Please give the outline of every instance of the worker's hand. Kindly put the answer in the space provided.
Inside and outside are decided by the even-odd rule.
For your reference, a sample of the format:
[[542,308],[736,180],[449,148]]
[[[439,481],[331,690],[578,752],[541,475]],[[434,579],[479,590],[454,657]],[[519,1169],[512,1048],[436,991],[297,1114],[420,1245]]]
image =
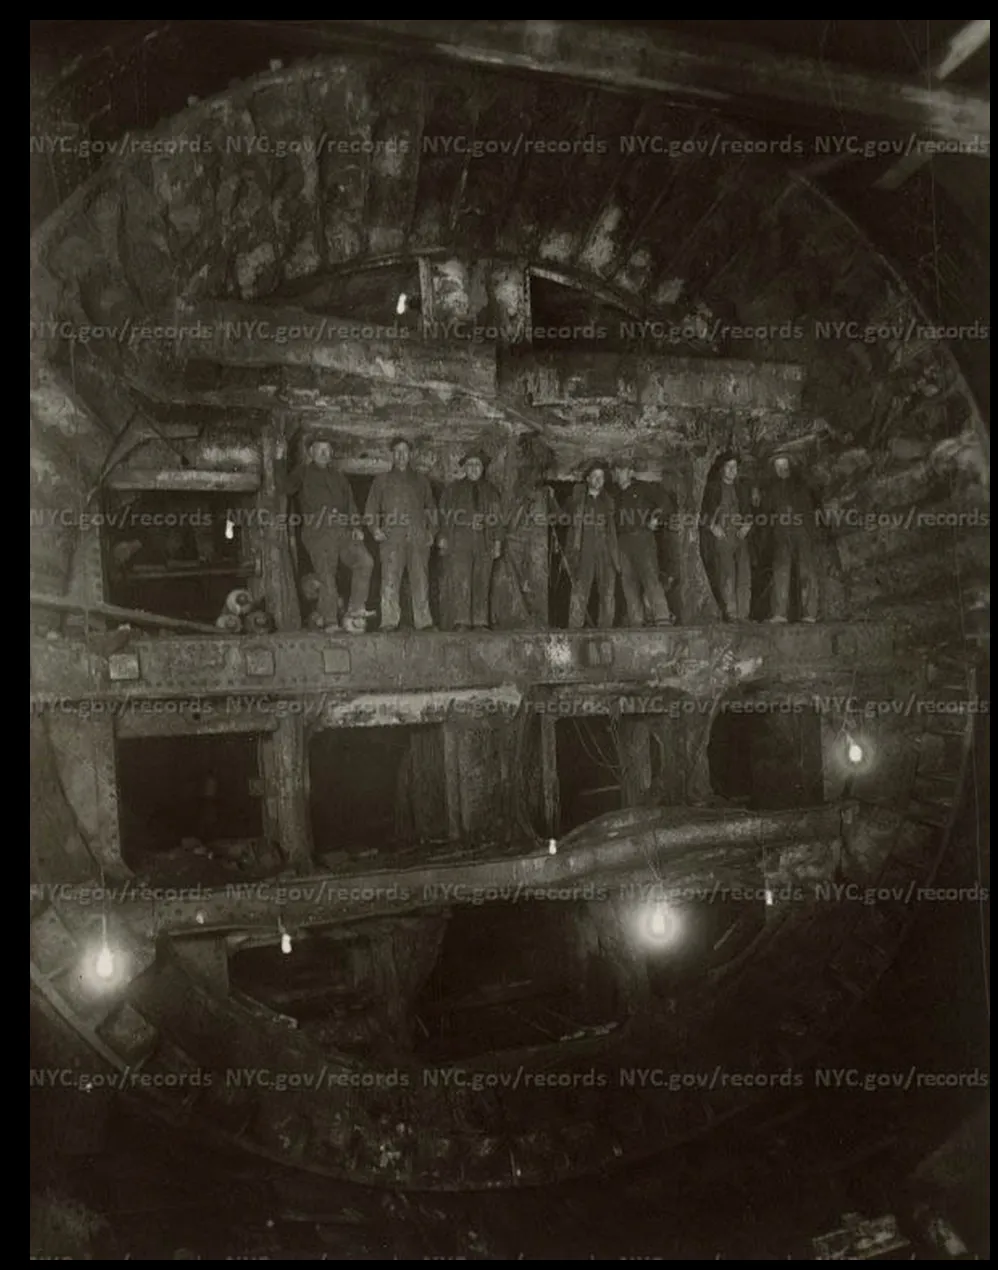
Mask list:
[[446,554],[449,546],[448,541],[445,536],[440,536],[437,541],[438,550],[442,554]]
[[750,531],[751,527],[751,523],[746,523],[739,527],[738,534],[739,539],[744,539]]
[[364,539],[364,530],[358,527],[352,530],[352,537],[355,542],[363,543]]
[[372,531],[372,536],[375,541],[379,543],[385,542],[387,536],[384,530],[375,527]]
[[718,540],[723,539],[724,535],[723,531],[720,526],[715,524],[715,525],[710,526],[710,533]]

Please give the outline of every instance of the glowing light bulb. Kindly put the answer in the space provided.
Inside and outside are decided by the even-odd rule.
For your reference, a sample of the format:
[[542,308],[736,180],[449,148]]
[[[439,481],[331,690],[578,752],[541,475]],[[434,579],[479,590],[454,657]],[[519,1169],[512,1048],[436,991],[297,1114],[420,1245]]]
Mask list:
[[847,748],[847,757],[849,762],[855,765],[859,764],[863,761],[864,753],[862,746],[855,741],[849,741]]
[[557,840],[551,837],[548,841],[548,853],[553,856],[557,854]]
[[230,512],[226,518],[224,534],[226,540],[233,541],[235,534],[235,524]]
[[97,977],[105,981],[110,980],[114,975],[115,968],[113,955],[108,945],[105,941],[101,946],[94,963],[94,970]]
[[668,904],[660,902],[645,908],[641,916],[641,933],[644,941],[661,948],[673,944],[680,938],[682,930],[682,922],[678,913]]
[[772,890],[768,886],[765,890],[765,902],[766,906],[772,906],[774,903],[774,898]]
[[407,297],[406,293],[400,293],[397,300],[395,311],[397,316],[401,316],[405,313],[407,305]]
[[287,955],[291,954],[292,950],[292,940],[290,934],[286,932],[281,933],[280,946],[282,954]]

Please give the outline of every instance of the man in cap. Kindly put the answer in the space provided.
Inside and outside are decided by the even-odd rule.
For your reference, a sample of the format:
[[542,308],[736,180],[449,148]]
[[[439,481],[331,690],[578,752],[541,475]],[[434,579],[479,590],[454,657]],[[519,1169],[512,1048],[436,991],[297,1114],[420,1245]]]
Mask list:
[[620,570],[620,557],[616,533],[614,501],[606,489],[606,464],[594,461],[587,469],[584,482],[576,487],[571,498],[566,556],[572,582],[568,623],[569,629],[581,629],[585,624],[591,590],[595,579],[598,592],[600,629],[613,627],[615,604],[616,575]]
[[773,554],[772,569],[770,623],[788,622],[792,576],[795,570],[799,589],[799,606],[801,619],[808,623],[817,621],[819,602],[819,582],[815,539],[816,521],[815,502],[805,482],[793,470],[789,454],[781,450],[772,457],[770,478],[763,492],[762,504],[766,523],[771,533]]
[[434,629],[429,602],[429,557],[436,531],[437,513],[431,485],[427,476],[410,468],[411,446],[405,437],[396,437],[391,443],[392,466],[390,471],[374,477],[365,508],[365,521],[371,526],[373,538],[380,544],[381,581],[381,629],[388,632],[398,629],[400,618],[400,589],[403,576],[408,574],[413,612],[413,624],[416,630]]
[[650,483],[634,480],[634,465],[632,455],[624,454],[614,463],[616,522],[616,534],[619,551],[621,580],[627,608],[627,621],[630,626],[644,626],[646,602],[655,626],[671,625],[672,618],[660,576],[656,535],[665,515],[661,503]]
[[441,499],[439,549],[448,559],[447,575],[454,627],[458,630],[489,628],[489,602],[493,563],[501,555],[502,543],[500,499],[497,489],[484,477],[486,461],[482,453],[476,451],[468,454],[462,459],[463,477],[446,486]]
[[351,581],[346,617],[360,619],[367,617],[367,602],[374,561],[364,544],[364,533],[352,491],[347,478],[332,465],[333,453],[330,442],[318,435],[306,435],[303,444],[303,459],[289,475],[278,478],[280,491],[287,496],[297,495],[301,519],[301,541],[310,558],[318,585],[317,611],[325,628],[336,628],[339,624],[339,600],[337,588],[337,570],[341,563],[349,570]]
[[751,596],[751,559],[746,539],[753,522],[749,493],[739,477],[737,456],[730,450],[720,454],[705,491],[703,510],[708,534],[709,558],[712,563],[725,621],[748,621],[750,616]]

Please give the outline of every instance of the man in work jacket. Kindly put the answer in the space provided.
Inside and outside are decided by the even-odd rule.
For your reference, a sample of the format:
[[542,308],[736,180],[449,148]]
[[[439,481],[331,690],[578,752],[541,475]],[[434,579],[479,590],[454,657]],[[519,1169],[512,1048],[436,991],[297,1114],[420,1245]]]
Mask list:
[[365,509],[365,522],[370,525],[373,537],[380,545],[381,581],[381,629],[388,632],[398,629],[400,618],[400,589],[403,576],[408,575],[413,611],[413,624],[416,630],[434,629],[429,602],[429,556],[436,532],[437,512],[431,485],[426,475],[410,469],[411,447],[405,438],[398,437],[391,443],[392,469],[373,478]]

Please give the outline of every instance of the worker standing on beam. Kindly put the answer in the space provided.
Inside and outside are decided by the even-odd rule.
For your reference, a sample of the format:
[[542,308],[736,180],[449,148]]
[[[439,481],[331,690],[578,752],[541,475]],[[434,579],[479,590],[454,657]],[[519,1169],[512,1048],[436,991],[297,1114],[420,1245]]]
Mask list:
[[819,596],[816,538],[817,521],[815,501],[803,479],[793,471],[789,454],[780,451],[772,457],[772,477],[763,492],[763,509],[772,544],[772,593],[770,623],[786,623],[789,616],[792,576],[795,571],[799,592],[800,619],[806,622],[815,622],[818,616]]
[[627,624],[633,627],[644,626],[646,603],[656,626],[670,625],[673,620],[660,576],[656,534],[665,518],[661,500],[648,483],[634,480],[634,464],[631,455],[622,455],[614,464],[616,520],[616,532],[620,558],[620,570],[627,611]]
[[447,577],[454,629],[488,629],[490,625],[490,590],[494,561],[500,556],[502,548],[500,496],[493,484],[484,478],[485,455],[474,451],[463,458],[463,477],[446,486],[441,499],[439,549],[448,560]]
[[600,630],[612,627],[614,619],[616,578],[620,568],[620,558],[616,534],[614,501],[606,489],[606,465],[596,461],[587,470],[584,483],[576,486],[571,499],[566,557],[572,581],[568,623],[569,629],[581,629],[585,624],[591,590],[595,579],[598,593],[598,618]]
[[[349,570],[351,580],[346,615],[348,629],[362,629],[364,620],[368,615],[367,604],[374,561],[364,542],[364,533],[352,490],[346,477],[332,466],[333,452],[330,442],[318,436],[305,436],[303,447],[303,461],[287,476],[278,475],[278,487],[285,496],[297,495],[301,526],[301,542],[309,556],[318,585],[317,611],[324,629],[337,629],[340,605],[337,587],[337,571],[341,563]],[[282,441],[277,458],[284,458]]]
[[704,520],[708,533],[709,558],[713,566],[714,580],[718,590],[724,621],[749,621],[752,595],[751,559],[746,539],[752,527],[753,519],[749,493],[740,479],[737,456],[730,450],[720,454],[706,488],[703,507]]
[[397,630],[400,622],[400,591],[403,575],[408,575],[412,604],[414,626],[416,630],[432,630],[434,625],[429,603],[429,558],[437,527],[437,510],[430,482],[425,475],[410,469],[411,447],[407,439],[398,436],[391,443],[392,469],[374,477],[365,508],[365,522],[371,527],[372,535],[380,545],[381,581],[381,630],[389,631]]

